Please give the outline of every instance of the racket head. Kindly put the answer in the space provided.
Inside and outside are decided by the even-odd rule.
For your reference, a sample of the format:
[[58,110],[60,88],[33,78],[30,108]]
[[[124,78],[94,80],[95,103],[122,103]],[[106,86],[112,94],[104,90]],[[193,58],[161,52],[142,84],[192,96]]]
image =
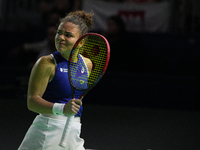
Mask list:
[[99,34],[95,33],[87,33],[79,38],[73,47],[73,48],[70,54],[68,66],[68,70],[70,83],[73,88],[77,90],[84,91],[85,94],[92,88],[96,85],[105,73],[106,70],[109,62],[110,56],[110,46],[106,38],[103,36]]

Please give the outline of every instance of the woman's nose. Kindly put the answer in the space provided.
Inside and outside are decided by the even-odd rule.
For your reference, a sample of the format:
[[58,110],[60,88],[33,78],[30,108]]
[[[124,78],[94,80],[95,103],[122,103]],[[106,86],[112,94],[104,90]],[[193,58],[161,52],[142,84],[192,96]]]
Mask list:
[[60,37],[60,39],[65,40],[65,38],[63,34],[61,34]]

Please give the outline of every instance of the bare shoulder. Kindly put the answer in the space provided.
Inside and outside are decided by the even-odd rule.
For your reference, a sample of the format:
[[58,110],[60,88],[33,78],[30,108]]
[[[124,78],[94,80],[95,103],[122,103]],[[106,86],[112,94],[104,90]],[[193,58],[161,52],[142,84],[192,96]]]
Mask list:
[[36,65],[40,65],[51,66],[52,65],[53,67],[54,63],[55,65],[53,57],[50,55],[46,55],[48,56],[43,56],[37,60]]
[[83,58],[86,63],[90,63],[92,61],[88,58],[84,57]]
[[84,60],[86,64],[89,71],[90,73],[92,70],[92,66],[93,66],[92,62],[89,58],[83,57]]
[[32,70],[32,72],[38,75],[42,75],[42,74],[46,76],[46,75],[50,77],[50,79],[54,76],[55,72],[55,65],[53,57],[50,55],[46,55],[48,56],[43,56],[37,60],[37,61],[34,66]]

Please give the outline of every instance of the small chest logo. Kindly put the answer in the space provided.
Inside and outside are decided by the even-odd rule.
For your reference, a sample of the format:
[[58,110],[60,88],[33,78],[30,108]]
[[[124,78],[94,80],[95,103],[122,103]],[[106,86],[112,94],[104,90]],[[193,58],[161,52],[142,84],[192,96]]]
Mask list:
[[83,74],[85,72],[84,67],[82,67],[81,72]]
[[60,68],[60,72],[68,72],[68,69],[66,68]]

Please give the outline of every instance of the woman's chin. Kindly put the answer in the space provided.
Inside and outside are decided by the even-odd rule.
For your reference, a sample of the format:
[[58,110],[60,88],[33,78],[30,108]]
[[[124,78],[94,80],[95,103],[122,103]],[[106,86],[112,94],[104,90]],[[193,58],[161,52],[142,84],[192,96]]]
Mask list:
[[67,55],[65,54],[69,55],[71,51],[72,50],[69,50],[60,48],[56,50],[62,54],[64,54]]
[[57,48],[57,51],[60,52],[65,52],[66,50],[62,48]]

